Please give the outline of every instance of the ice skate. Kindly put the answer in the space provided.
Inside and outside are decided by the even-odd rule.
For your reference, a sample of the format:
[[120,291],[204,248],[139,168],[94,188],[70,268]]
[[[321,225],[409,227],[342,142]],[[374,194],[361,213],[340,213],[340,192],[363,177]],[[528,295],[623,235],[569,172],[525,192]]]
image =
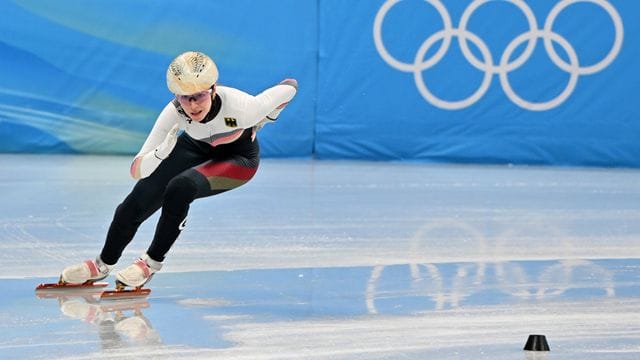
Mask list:
[[105,282],[98,282],[108,276],[112,266],[105,264],[99,257],[94,260],[87,260],[79,264],[69,266],[63,270],[57,283],[44,283],[40,284],[36,287],[36,291],[39,297],[48,297],[48,291],[54,296],[60,290],[67,292],[73,290],[74,292],[95,291],[95,289],[106,287],[108,284]]
[[153,274],[161,269],[162,263],[152,259],[146,254],[140,258],[135,260],[132,265],[120,271],[116,274],[117,284],[123,287],[127,287],[140,288],[150,280]]
[[[162,263],[152,259],[146,254],[134,261],[133,264],[122,270],[116,274],[116,291],[106,291],[101,294],[101,299],[119,298],[128,297],[145,296],[149,294],[151,290],[142,288],[151,278],[153,274],[161,269]],[[127,287],[134,288],[132,289],[127,289]]]
[[91,284],[106,278],[109,274],[111,267],[103,262],[98,256],[95,260],[87,260],[79,264],[73,265],[65,268],[60,277],[59,284],[72,285]]

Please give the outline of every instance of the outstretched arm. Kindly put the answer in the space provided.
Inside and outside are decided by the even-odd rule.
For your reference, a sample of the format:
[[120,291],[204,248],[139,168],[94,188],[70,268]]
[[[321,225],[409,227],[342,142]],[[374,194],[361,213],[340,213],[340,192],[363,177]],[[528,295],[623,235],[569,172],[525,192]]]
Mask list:
[[169,104],[161,113],[140,151],[135,157],[130,170],[131,176],[135,179],[141,179],[147,177],[152,174],[162,161],[168,157],[174,148],[177,141],[177,134],[180,129],[176,119],[171,113],[176,111],[172,104]]
[[248,106],[251,112],[248,118],[253,123],[245,124],[245,128],[251,127],[257,125],[261,125],[266,122],[276,120],[280,113],[293,98],[297,92],[298,85],[296,79],[285,79],[277,85],[272,87],[253,97],[252,105]]
[[[281,112],[291,100],[291,99],[287,101],[282,103],[276,107],[273,111],[269,113],[266,117],[268,120],[275,121],[278,117]],[[281,84],[278,85],[287,85],[292,86],[295,90],[297,92],[298,85],[297,80],[293,79],[286,79],[279,83]],[[294,94],[295,96],[295,91]]]

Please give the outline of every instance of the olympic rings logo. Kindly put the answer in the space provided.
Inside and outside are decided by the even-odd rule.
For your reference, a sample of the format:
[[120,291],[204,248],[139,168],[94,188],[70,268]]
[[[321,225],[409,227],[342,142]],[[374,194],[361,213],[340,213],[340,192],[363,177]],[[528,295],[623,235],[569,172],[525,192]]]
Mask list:
[[[616,9],[606,0],[561,0],[552,8],[545,21],[543,29],[539,29],[534,13],[524,0],[505,0],[519,8],[527,19],[529,30],[514,38],[506,47],[500,58],[499,63],[495,64],[490,51],[485,42],[475,34],[467,29],[467,24],[474,11],[491,0],[474,0],[463,12],[458,27],[454,28],[448,11],[440,0],[425,0],[438,11],[444,25],[444,29],[436,32],[427,38],[417,50],[413,63],[402,62],[393,57],[386,49],[382,39],[382,24],[389,10],[402,0],[387,0],[378,11],[374,20],[373,35],[376,48],[383,60],[392,67],[403,72],[413,73],[416,86],[425,100],[437,107],[450,110],[462,109],[471,106],[481,98],[487,91],[494,75],[498,75],[502,89],[511,101],[522,108],[534,111],[542,111],[551,109],[563,103],[575,89],[579,75],[595,74],[605,68],[617,57],[623,43],[623,26],[621,18]],[[613,22],[615,33],[614,41],[607,55],[601,61],[589,66],[581,66],[573,46],[563,37],[552,30],[557,16],[567,7],[578,2],[588,2],[598,5],[607,13]],[[444,56],[448,50],[453,37],[457,37],[460,48],[466,60],[475,68],[485,73],[483,79],[477,90],[468,97],[457,101],[449,101],[439,98],[429,90],[423,77],[423,72],[437,64]],[[543,40],[545,49],[551,60],[556,66],[570,75],[567,85],[561,93],[549,101],[535,102],[524,99],[515,92],[509,81],[509,73],[517,69],[527,61],[535,49],[538,37]],[[552,43],[556,43],[563,48],[569,59],[568,63],[558,55]],[[439,49],[429,58],[425,60],[425,56],[434,43],[442,41]],[[469,41],[478,48],[482,56],[482,60],[478,59],[469,49]],[[515,59],[511,60],[514,51],[526,41],[524,52]]]

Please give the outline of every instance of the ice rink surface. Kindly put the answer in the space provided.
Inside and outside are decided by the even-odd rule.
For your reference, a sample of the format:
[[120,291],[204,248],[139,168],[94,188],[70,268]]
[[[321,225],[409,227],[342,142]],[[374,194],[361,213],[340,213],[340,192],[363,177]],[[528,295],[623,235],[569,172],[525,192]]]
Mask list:
[[[582,168],[444,165],[378,162],[292,160],[264,159],[255,178],[243,187],[215,197],[197,200],[192,206],[186,227],[151,285],[150,297],[133,301],[99,302],[93,293],[37,297],[33,289],[40,282],[54,282],[64,266],[98,255],[114,209],[134,185],[128,174],[130,157],[52,155],[0,155],[0,359],[174,359],[640,359],[640,170]],[[116,267],[117,271],[145,251],[153,232],[157,214],[144,224]],[[551,352],[527,352],[522,350],[529,334],[546,334]]]

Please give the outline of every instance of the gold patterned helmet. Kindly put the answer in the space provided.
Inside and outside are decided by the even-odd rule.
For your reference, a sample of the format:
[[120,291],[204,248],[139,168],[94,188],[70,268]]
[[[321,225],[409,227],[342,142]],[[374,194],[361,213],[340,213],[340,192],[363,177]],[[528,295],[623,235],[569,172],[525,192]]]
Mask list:
[[218,70],[216,65],[210,57],[200,52],[189,51],[178,56],[172,61],[167,70],[167,85],[170,91],[177,95],[188,95],[203,91],[212,87],[218,79]]

